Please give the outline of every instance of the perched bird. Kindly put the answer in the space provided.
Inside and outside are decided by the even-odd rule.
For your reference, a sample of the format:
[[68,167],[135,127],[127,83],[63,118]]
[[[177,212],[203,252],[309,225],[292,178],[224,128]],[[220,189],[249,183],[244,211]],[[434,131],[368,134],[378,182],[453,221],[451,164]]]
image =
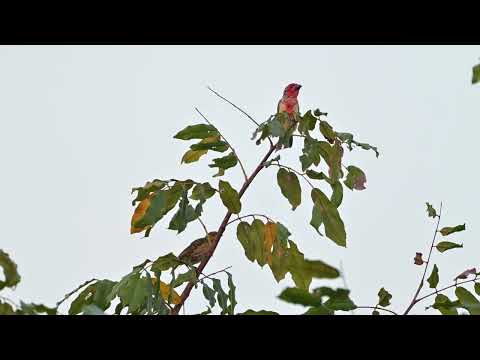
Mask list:
[[[299,114],[299,106],[297,96],[298,98],[299,91],[302,86],[296,83],[292,83],[287,85],[284,91],[283,96],[278,103],[277,108],[277,114],[286,113],[288,116],[289,121],[283,124],[286,130],[293,126],[296,122]],[[293,137],[290,137],[289,147],[291,147],[293,142]]]
[[186,264],[193,265],[202,262],[208,255],[211,249],[217,234],[217,232],[209,232],[207,236],[198,239],[193,241],[189,246],[182,251],[178,257],[180,261]]

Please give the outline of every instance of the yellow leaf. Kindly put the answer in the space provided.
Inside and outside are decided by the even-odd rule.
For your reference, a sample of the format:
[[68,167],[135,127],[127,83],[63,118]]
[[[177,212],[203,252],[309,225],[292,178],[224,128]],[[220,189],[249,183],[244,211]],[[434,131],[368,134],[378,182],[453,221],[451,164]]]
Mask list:
[[132,214],[130,233],[132,234],[136,233],[141,232],[147,228],[148,226],[144,228],[138,228],[134,227],[134,224],[144,217],[145,214],[150,205],[150,198],[146,198],[139,203],[136,208],[133,215]]
[[277,235],[277,228],[275,223],[271,222],[267,222],[267,224],[265,224],[264,237],[264,249],[266,256],[266,262],[270,265],[271,265],[272,259],[272,255],[271,250],[272,246],[276,239]]
[[[165,301],[169,301],[168,300],[170,293],[170,286],[162,281],[160,281],[160,293]],[[177,292],[173,290],[171,301],[172,304],[176,305],[180,303],[180,297]],[[156,285],[157,279],[156,277],[152,277],[152,286],[155,287]]]

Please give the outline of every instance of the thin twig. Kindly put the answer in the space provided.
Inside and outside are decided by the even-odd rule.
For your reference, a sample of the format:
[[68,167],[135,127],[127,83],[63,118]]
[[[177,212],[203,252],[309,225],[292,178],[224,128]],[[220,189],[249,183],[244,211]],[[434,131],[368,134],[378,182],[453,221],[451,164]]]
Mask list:
[[474,279],[467,280],[462,282],[456,282],[453,284],[444,288],[435,291],[431,293],[417,299],[416,303],[417,303],[429,297],[437,294],[453,287],[457,287],[459,285],[472,282],[477,282],[478,280],[476,276]]
[[275,222],[272,219],[265,215],[261,214],[247,214],[249,215],[245,215],[237,218],[227,223],[227,226],[232,223],[238,221],[239,221],[244,218],[249,217],[256,217],[254,216],[262,217],[266,218],[268,221],[273,222]]
[[[253,123],[257,125],[257,128],[261,125],[256,121],[251,116],[238,106],[233,103],[227,99],[211,88],[207,86],[207,89],[214,93],[214,94],[228,103],[238,110],[250,119]],[[273,143],[269,135],[268,138],[268,139],[270,143],[270,146],[273,146]]]
[[[344,272],[342,261],[340,261],[340,276],[343,282],[345,289],[348,289],[346,278]],[[352,310],[349,312],[353,315],[355,314],[354,310]]]
[[57,308],[65,301],[71,296],[78,291],[83,287],[89,284],[94,281],[99,280],[95,278],[92,279],[87,281],[80,285],[75,289],[69,293],[65,295],[65,296],[63,299],[56,303],[56,306]]
[[397,313],[391,310],[383,308],[376,306],[377,307],[369,306],[358,306],[355,308],[360,309],[362,308],[367,309],[376,309],[384,311],[391,313],[395,315],[399,315]]
[[279,164],[272,163],[271,166],[276,166],[288,169],[293,172],[294,172],[300,176],[313,188],[315,188],[312,183],[308,180],[304,173],[300,173],[300,172],[288,166],[283,165]]
[[197,219],[201,224],[204,229],[204,230],[208,237],[208,231],[204,223],[201,219],[199,215],[197,218]]
[[231,266],[229,266],[223,269],[212,273],[207,275],[203,274],[202,273],[203,277],[204,278],[202,278],[197,281],[201,281],[206,278],[210,278],[211,280],[211,276],[215,275],[219,273],[224,272],[229,269],[233,267]]
[[403,315],[407,315],[409,312],[413,307],[419,300],[417,300],[419,293],[423,286],[428,267],[430,263],[430,259],[435,242],[436,236],[438,232],[438,229],[441,218],[442,208],[442,203],[441,201],[438,217],[438,219],[435,231],[432,242],[430,248],[428,256],[422,277],[419,285],[411,302],[403,314]]
[[[243,173],[245,180],[246,182],[248,178],[244,167],[240,159],[235,150],[222,133],[217,129],[220,135],[230,148],[237,159]],[[195,107],[195,109],[203,118],[209,125],[213,126],[211,122],[200,112],[198,108]]]

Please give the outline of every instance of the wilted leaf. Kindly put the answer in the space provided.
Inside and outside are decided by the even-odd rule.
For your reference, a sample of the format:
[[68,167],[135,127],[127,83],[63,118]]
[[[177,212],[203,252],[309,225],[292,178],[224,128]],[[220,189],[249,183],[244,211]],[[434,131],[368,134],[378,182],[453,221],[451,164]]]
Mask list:
[[235,315],[279,315],[277,312],[262,310],[257,311],[249,309],[242,313],[238,313]]
[[[180,303],[181,299],[179,295],[176,291],[172,289],[172,292],[170,285],[160,281],[160,292],[162,296],[162,297],[165,301],[169,301],[173,304],[176,305]],[[152,278],[152,285],[155,286],[156,282],[156,277]]]
[[343,198],[343,187],[341,183],[342,182],[337,181],[332,184],[331,183],[332,193],[330,200],[333,205],[337,208],[341,205]]
[[204,124],[199,124],[195,125],[188,126],[176,134],[173,138],[184,140],[198,139],[202,139],[207,138],[213,136],[217,136],[220,134],[215,127],[210,125]]
[[335,139],[336,135],[335,131],[333,129],[330,124],[326,121],[320,120],[319,123],[319,128],[322,135],[331,143],[333,143]]
[[390,305],[390,301],[392,297],[392,295],[382,287],[379,291],[378,294],[379,299],[378,304],[379,305],[383,307],[386,307]]
[[365,150],[369,150],[370,149],[374,151],[375,152],[377,159],[379,155],[377,148],[366,143],[362,143],[355,141],[352,134],[348,133],[341,133],[337,132],[336,134],[338,138],[340,138],[343,142],[347,144],[350,151],[352,150],[352,144],[353,144]]
[[437,250],[442,253],[445,251],[455,248],[462,248],[463,246],[463,244],[459,244],[451,242],[443,241],[445,242],[441,242],[436,245]]
[[432,205],[427,202],[427,204],[426,202],[428,216],[434,218],[437,216],[436,210],[434,209]]
[[305,306],[318,306],[322,305],[321,297],[317,295],[309,293],[308,290],[297,288],[285,288],[282,292],[278,297],[282,300],[290,303],[297,304]]
[[234,315],[234,310],[237,303],[236,300],[235,296],[235,292],[236,288],[233,282],[233,280],[232,276],[228,271],[227,273],[228,279],[229,293],[228,291],[229,305],[229,309],[228,313],[232,315]]
[[364,173],[360,168],[353,166],[349,166],[347,167],[348,173],[346,179],[344,183],[349,189],[354,190],[352,189],[359,190],[364,190],[365,188],[366,177]]
[[192,163],[198,161],[201,157],[202,156],[208,153],[208,150],[189,150],[182,156],[181,163],[187,163],[185,164]]
[[277,224],[269,221],[265,224],[264,237],[264,242],[262,258],[262,262],[271,265],[272,249],[272,247],[277,238]]
[[241,209],[241,205],[239,195],[238,193],[228,182],[220,180],[219,183],[219,189],[220,197],[223,203],[227,208],[231,212],[235,214],[240,213]]
[[434,290],[437,286],[439,281],[438,268],[435,263],[431,274],[427,280],[427,281],[429,284],[430,288],[434,288]]
[[472,84],[476,84],[476,83],[480,82],[480,64],[476,64],[472,69]]
[[456,277],[454,279],[455,281],[459,279],[465,279],[469,276],[467,275],[476,275],[476,268],[474,268],[466,270],[460,274]]
[[417,265],[423,265],[424,261],[422,258],[422,253],[416,252],[416,255],[414,259],[414,264]]
[[176,277],[174,283],[171,285],[175,288],[182,285],[183,283],[188,282],[192,282],[197,280],[196,272],[193,268],[185,273],[180,274]]
[[312,219],[310,223],[318,232],[318,228],[322,223],[324,224],[326,236],[332,240],[338,245],[345,247],[346,245],[346,234],[344,224],[334,204],[327,198],[325,194],[318,189],[312,189],[311,195],[314,206],[312,212]]
[[445,227],[438,231],[444,236],[446,236],[456,232],[463,231],[465,230],[465,224],[461,225],[458,225],[454,227]]
[[161,190],[166,186],[168,182],[166,181],[161,180],[157,179],[154,179],[154,180],[146,182],[146,184],[142,187],[137,187],[132,189],[132,193],[136,191],[137,191],[137,197],[132,201],[132,205],[135,205],[136,202],[141,201],[147,198],[152,192],[157,192],[155,191]]
[[228,302],[229,297],[228,296],[224,291],[221,286],[221,284],[220,280],[216,279],[212,279],[213,283],[213,289],[216,291],[217,295],[217,300],[219,305],[222,309],[222,315],[228,313],[229,313]]
[[187,195],[187,190],[183,190],[182,198],[179,204],[179,209],[172,218],[167,229],[176,230],[178,234],[184,231],[188,223],[195,220],[198,216],[193,207],[189,203]]
[[301,202],[301,189],[299,181],[295,173],[288,171],[284,168],[280,168],[277,173],[277,182],[279,186],[284,197],[286,197],[289,202],[292,206],[292,210],[295,210]]
[[463,307],[467,309],[468,312],[472,315],[480,315],[480,302],[476,299],[474,295],[464,288],[459,286],[455,289],[455,294]]
[[220,158],[213,159],[213,164],[208,164],[210,165],[208,166],[213,168],[217,166],[218,170],[217,174],[213,175],[214,177],[219,176],[223,176],[225,172],[226,169],[236,166],[238,161],[236,156],[232,151],[230,154],[224,157]]
[[17,269],[17,265],[15,264],[7,253],[0,249],[0,266],[3,270],[5,281],[0,280],[0,290],[6,287],[13,287],[19,283],[21,279],[20,275],[18,273]]

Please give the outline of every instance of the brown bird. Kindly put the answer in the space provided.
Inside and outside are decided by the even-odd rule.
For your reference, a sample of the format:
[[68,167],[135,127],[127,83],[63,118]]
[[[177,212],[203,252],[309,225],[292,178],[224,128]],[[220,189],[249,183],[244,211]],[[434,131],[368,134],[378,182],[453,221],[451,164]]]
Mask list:
[[215,239],[217,235],[217,232],[209,232],[207,236],[195,240],[186,248],[182,251],[178,257],[181,262],[191,265],[193,265],[201,262],[208,257],[209,254]]

